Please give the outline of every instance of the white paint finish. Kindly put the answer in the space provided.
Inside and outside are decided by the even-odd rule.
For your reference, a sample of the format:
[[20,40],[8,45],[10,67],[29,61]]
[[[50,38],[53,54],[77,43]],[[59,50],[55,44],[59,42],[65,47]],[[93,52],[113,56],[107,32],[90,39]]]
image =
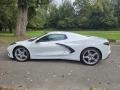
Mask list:
[[[13,58],[13,49],[18,46],[23,46],[29,50],[31,59],[61,59],[74,60],[78,60],[79,62],[80,58],[80,55],[82,51],[86,48],[90,47],[94,47],[100,50],[102,54],[102,59],[106,59],[109,55],[111,53],[110,46],[108,45],[104,45],[105,42],[108,42],[108,40],[101,38],[91,36],[91,37],[86,36],[73,33],[69,32],[51,32],[43,36],[36,39],[37,40],[31,41],[31,42],[27,40],[18,42],[15,43],[17,44],[11,45],[7,49],[9,53],[9,57]],[[63,34],[67,36],[67,39],[63,40],[53,41],[44,42],[34,43],[41,38],[52,34]],[[76,51],[74,53],[70,53],[70,50],[67,48],[63,46],[58,45],[55,43],[59,43],[70,47]]]

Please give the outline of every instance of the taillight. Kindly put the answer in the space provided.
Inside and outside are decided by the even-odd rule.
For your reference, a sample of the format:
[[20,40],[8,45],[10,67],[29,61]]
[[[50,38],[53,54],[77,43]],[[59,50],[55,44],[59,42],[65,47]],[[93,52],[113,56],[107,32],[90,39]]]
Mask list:
[[109,42],[105,42],[104,45],[110,45],[110,43]]

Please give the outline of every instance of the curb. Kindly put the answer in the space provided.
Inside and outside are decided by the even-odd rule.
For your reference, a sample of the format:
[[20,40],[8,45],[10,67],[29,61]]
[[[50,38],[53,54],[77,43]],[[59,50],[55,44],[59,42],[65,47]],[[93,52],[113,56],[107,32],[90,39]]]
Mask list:
[[119,40],[107,39],[111,42],[116,43],[120,43],[120,40]]

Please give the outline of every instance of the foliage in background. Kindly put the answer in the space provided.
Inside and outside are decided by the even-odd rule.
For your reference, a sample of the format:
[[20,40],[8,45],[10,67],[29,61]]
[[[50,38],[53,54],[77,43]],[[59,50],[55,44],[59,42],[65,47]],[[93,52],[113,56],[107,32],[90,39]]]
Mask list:
[[[74,3],[74,7],[69,0],[68,1],[64,1],[62,5],[59,8],[55,8],[58,10],[55,10],[59,13],[58,15],[56,14],[58,18],[59,19],[53,18],[51,19],[52,23],[56,23],[54,25],[54,27],[66,29],[73,28],[102,28],[117,27],[118,25],[118,18],[119,17],[115,16],[114,5],[110,0],[97,0],[93,2],[95,3],[91,3],[91,1],[87,0],[76,0]],[[50,19],[52,18],[50,17],[49,17]],[[50,21],[49,23],[51,23]],[[50,25],[49,27],[51,27]]]
[[[58,6],[53,3],[49,4],[49,5],[44,3],[51,3],[47,1],[52,1],[50,0],[18,0],[19,1],[19,6],[28,6],[28,23],[27,28],[31,28],[33,29],[38,28],[36,29],[53,28],[61,29],[80,28],[93,28],[97,29],[102,28],[119,28],[120,26],[120,0],[75,0],[75,2],[73,4],[69,1],[71,0],[63,0],[62,4],[59,6]],[[0,31],[8,31],[13,32],[11,31],[15,30],[17,11],[17,0],[2,0],[0,2]]]
[[13,28],[15,28],[15,27],[16,19],[15,21],[16,17],[16,6],[15,5],[16,1],[14,0],[0,0],[0,31],[7,31],[12,32]]

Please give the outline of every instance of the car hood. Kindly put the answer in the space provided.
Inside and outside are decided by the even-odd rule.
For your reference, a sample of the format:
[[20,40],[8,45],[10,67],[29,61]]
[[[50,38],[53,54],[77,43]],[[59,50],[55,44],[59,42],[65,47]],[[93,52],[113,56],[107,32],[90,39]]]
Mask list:
[[23,41],[19,41],[15,43],[22,45],[25,45],[33,43],[33,41],[25,40]]

